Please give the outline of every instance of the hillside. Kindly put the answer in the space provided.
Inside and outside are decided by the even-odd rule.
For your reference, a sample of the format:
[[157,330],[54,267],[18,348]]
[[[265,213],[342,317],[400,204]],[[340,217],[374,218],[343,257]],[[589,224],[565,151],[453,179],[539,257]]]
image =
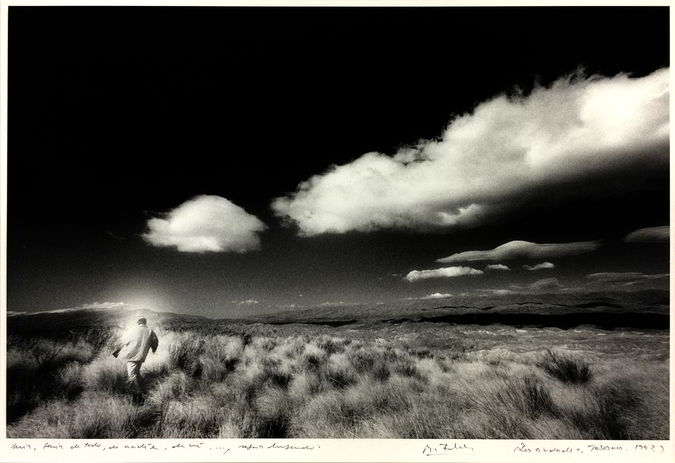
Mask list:
[[665,291],[641,291],[637,292],[617,292],[569,294],[515,295],[480,297],[451,297],[443,299],[406,301],[397,304],[365,305],[336,305],[288,311],[257,317],[257,321],[273,324],[299,323],[322,324],[336,326],[361,323],[441,322],[445,323],[489,325],[494,323],[517,326],[551,326],[565,328],[588,324],[608,328],[620,327],[669,329],[669,293]]
[[654,329],[665,330],[669,328],[669,293],[665,291],[644,291],[640,292],[540,295],[517,295],[482,297],[455,297],[438,300],[420,300],[404,301],[396,304],[323,306],[273,313],[245,319],[215,319],[194,315],[144,310],[102,309],[97,310],[87,309],[8,316],[8,334],[13,335],[26,335],[52,337],[62,337],[71,331],[104,328],[123,328],[142,316],[146,317],[151,325],[173,330],[195,329],[226,333],[238,331],[247,326],[257,332],[270,330],[274,327],[292,329],[307,325],[331,327],[346,326],[357,329],[370,329],[380,326],[438,323],[464,325],[487,325],[496,324],[519,327],[554,327],[566,329],[590,324],[604,329],[623,328]]

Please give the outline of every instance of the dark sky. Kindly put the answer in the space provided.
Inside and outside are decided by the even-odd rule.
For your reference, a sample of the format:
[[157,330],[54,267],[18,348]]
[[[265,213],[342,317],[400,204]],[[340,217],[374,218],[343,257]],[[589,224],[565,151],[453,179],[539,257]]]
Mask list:
[[[669,66],[668,8],[131,8],[9,7],[8,192],[8,310],[34,311],[112,302],[215,316],[238,316],[281,308],[339,302],[388,302],[434,294],[480,293],[487,290],[530,291],[615,287],[668,287],[668,243],[645,239],[623,241],[630,231],[669,225],[668,153],[652,119],[654,102],[641,91],[645,76]],[[481,164],[487,183],[461,201],[449,193],[416,195],[434,182],[403,175],[409,190],[392,187],[363,198],[349,188],[339,190],[337,207],[351,206],[340,218],[348,229],[303,233],[302,222],[272,210],[273,199],[291,195],[302,181],[331,172],[331,166],[352,165],[368,151],[390,156],[423,140],[439,140],[453,120],[503,92],[514,98],[475,115],[474,121],[507,129],[487,130],[488,135],[450,140],[444,145]],[[508,179],[490,194],[490,168],[498,178],[502,170],[493,159],[521,138],[507,126],[518,117],[541,121],[536,110],[512,100],[519,94],[526,101],[536,85],[551,89],[552,82],[583,69],[584,76],[628,74],[593,109],[570,118],[592,142],[579,145],[594,163],[574,163],[571,144],[542,139],[566,152],[549,174],[513,183]],[[257,249],[246,252],[186,252],[173,247],[158,247],[143,239],[149,222],[202,194],[224,198],[265,223]],[[580,255],[520,256],[504,260],[443,264],[434,261],[458,252],[491,249],[515,239],[550,244],[598,240],[597,250]],[[490,213],[468,224],[434,224],[439,207],[455,212],[471,203],[493,205]],[[450,266],[469,266],[485,274],[406,281],[407,273]],[[566,125],[565,102],[549,104],[546,127]],[[603,126],[609,106],[611,116],[630,110],[635,127]],[[353,225],[353,213],[368,205],[365,226]],[[556,268],[528,271],[521,267],[547,261]],[[617,135],[622,143],[594,146],[595,140]],[[315,217],[333,218],[335,211],[316,206]],[[485,270],[486,264],[507,264],[511,271]],[[391,192],[394,206],[377,202]],[[543,137],[541,129],[527,132],[527,137]]]

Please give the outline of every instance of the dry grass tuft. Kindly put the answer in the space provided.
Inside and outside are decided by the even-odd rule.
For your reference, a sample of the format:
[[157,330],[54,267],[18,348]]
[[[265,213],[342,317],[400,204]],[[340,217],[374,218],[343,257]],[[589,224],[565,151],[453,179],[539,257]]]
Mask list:
[[588,382],[591,378],[591,371],[589,365],[582,360],[574,359],[559,352],[554,352],[547,348],[544,358],[537,365],[551,376],[558,379],[563,382],[575,384],[583,384]]

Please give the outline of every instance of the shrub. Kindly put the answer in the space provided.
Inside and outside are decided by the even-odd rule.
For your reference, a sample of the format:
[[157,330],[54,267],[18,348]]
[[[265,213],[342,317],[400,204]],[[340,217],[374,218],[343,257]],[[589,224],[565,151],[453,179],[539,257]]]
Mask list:
[[98,359],[84,367],[81,372],[82,381],[86,389],[104,391],[111,393],[124,394],[129,392],[127,380],[126,366],[125,363],[111,356],[106,356]]
[[201,395],[195,396],[181,397],[176,400],[170,400],[166,405],[162,417],[161,438],[212,438],[217,436],[222,418],[220,408],[212,396],[206,396]]
[[317,346],[324,351],[329,355],[342,352],[345,350],[345,345],[342,339],[325,336],[321,336],[316,342]]
[[553,352],[549,349],[547,349],[543,359],[538,364],[547,374],[565,383],[578,384],[583,384],[588,382],[591,378],[591,371],[589,365],[584,361],[567,357],[562,354]]
[[195,386],[194,381],[190,378],[182,371],[175,371],[167,377],[156,384],[149,393],[148,397],[150,402],[157,405],[165,403],[171,400],[175,400],[186,396],[191,393]]
[[204,340],[199,340],[192,338],[186,338],[169,347],[169,367],[182,370],[194,378],[201,376],[202,370],[202,366],[199,362],[199,358],[204,350],[205,343]]
[[13,422],[46,400],[62,398],[72,401],[82,390],[82,386],[79,376],[79,366],[91,360],[93,353],[91,345],[83,342],[70,343],[53,341],[45,339],[35,339],[25,342],[16,342],[15,347],[9,348],[7,356],[7,418],[9,422]]
[[354,368],[357,372],[368,375],[380,381],[384,381],[389,378],[390,374],[389,368],[387,362],[387,357],[391,358],[393,355],[384,355],[383,353],[372,348],[360,348],[356,350],[349,351],[348,357]]
[[330,356],[324,368],[324,374],[327,381],[332,387],[345,388],[350,386],[357,382],[357,379],[350,362],[347,356],[341,352]]
[[47,403],[29,414],[19,423],[8,430],[8,437],[59,438],[83,439],[88,438],[126,438],[135,437],[139,429],[134,425],[141,410],[134,406],[128,397],[114,396],[101,392],[85,392],[81,398],[74,402],[53,401]]
[[258,395],[255,402],[255,411],[258,417],[255,435],[261,438],[281,438],[288,437],[290,424],[294,406],[288,394],[283,390],[277,387],[272,386],[264,388]]

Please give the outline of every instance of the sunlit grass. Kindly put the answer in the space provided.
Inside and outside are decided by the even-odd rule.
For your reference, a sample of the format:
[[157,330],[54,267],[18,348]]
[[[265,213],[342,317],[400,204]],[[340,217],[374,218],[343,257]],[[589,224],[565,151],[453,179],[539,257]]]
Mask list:
[[11,409],[8,433],[10,437],[86,438],[90,437],[235,438],[264,437],[361,438],[399,438],[666,439],[668,435],[668,360],[625,359],[621,361],[562,348],[518,352],[499,346],[471,351],[433,350],[396,338],[367,340],[336,336],[206,335],[195,332],[160,332],[160,348],[143,366],[147,393],[143,401],[135,401],[127,389],[124,363],[110,356],[107,345],[94,345],[83,339],[72,342],[41,341],[31,346],[17,342],[8,352],[8,404]]

